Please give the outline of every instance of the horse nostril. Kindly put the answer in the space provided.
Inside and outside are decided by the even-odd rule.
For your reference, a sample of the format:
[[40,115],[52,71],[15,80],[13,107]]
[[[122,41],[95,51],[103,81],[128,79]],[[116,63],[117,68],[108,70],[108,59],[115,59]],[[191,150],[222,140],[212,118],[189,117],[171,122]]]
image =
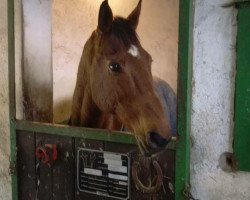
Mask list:
[[149,131],[151,132],[148,132],[147,138],[148,144],[150,147],[155,149],[158,148],[162,148],[166,146],[168,142],[168,140],[167,140],[160,135],[159,133],[153,131]]

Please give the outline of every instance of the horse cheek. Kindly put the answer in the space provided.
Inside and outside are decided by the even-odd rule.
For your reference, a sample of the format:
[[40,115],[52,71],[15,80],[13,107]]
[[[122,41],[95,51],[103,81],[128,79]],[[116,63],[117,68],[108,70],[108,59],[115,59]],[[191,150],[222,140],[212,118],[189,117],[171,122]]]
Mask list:
[[101,111],[106,112],[111,112],[113,109],[114,100],[114,96],[111,90],[112,87],[111,86],[109,82],[106,78],[104,73],[102,73],[102,76],[98,76],[99,78],[92,82],[92,97],[96,105],[98,106]]

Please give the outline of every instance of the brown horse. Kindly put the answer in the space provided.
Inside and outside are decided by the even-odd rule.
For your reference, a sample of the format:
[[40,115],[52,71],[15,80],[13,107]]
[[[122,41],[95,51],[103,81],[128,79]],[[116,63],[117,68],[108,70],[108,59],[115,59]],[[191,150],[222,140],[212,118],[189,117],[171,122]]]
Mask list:
[[139,41],[135,30],[138,24],[141,7],[141,0],[133,11],[127,18],[117,17],[113,17],[112,11],[106,0],[100,6],[97,31],[96,29],[86,43],[83,51],[78,70],[76,86],[74,92],[71,119],[71,125],[114,130],[121,130],[123,125],[136,136],[140,149],[144,155],[149,155],[165,147],[171,137],[171,130],[169,120],[165,114],[160,100],[154,90],[154,85],[151,70],[152,59],[150,55],[141,45]]

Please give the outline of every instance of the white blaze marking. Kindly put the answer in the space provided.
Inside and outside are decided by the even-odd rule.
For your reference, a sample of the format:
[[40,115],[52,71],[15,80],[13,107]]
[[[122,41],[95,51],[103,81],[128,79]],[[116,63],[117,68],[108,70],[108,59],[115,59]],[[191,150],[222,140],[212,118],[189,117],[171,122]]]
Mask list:
[[129,48],[128,53],[132,55],[134,57],[139,57],[139,53],[138,48],[134,45],[133,44],[130,46],[130,50]]

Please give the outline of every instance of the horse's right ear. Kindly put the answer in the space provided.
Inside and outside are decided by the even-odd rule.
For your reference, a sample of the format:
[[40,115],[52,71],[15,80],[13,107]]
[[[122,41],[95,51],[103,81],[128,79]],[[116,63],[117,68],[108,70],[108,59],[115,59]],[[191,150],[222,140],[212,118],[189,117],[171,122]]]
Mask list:
[[108,3],[108,0],[104,0],[106,1],[103,1],[100,7],[98,21],[98,28],[102,33],[107,32],[111,29],[112,24],[113,20],[113,14],[111,9]]
[[127,20],[128,20],[131,27],[135,30],[137,27],[139,21],[140,11],[141,13],[141,8],[142,0],[139,0],[139,1],[136,7],[132,12],[127,18]]

